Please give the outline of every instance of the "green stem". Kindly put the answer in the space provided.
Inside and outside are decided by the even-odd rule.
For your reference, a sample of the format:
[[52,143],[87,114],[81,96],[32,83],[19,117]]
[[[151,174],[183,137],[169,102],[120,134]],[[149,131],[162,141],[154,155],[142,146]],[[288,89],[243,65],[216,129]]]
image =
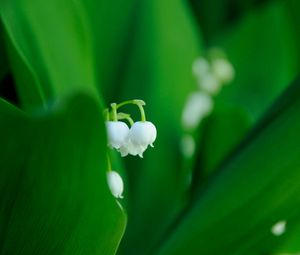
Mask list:
[[112,111],[112,117],[113,121],[118,121],[117,114],[117,104],[116,103],[112,103],[111,105]]
[[107,154],[107,160],[108,168],[108,172],[111,171],[112,171],[111,161],[108,153]]
[[128,101],[125,101],[121,103],[117,104],[116,108],[118,109],[119,108],[125,105],[131,104],[135,104],[134,103],[133,101],[135,100],[126,100]]
[[146,117],[145,112],[143,107],[145,104],[146,103],[142,100],[136,99],[132,99],[134,100],[128,100],[123,102],[116,105],[116,109],[117,109],[125,105],[132,104],[137,105],[139,108],[141,115],[141,121],[146,121]]
[[130,114],[122,113],[123,112],[119,113],[118,114],[118,120],[126,119],[130,124],[132,126],[134,123],[133,119],[130,117]]
[[110,120],[109,109],[106,108],[103,112],[104,116],[104,118],[107,122],[108,121]]
[[117,105],[116,107],[117,109],[125,105],[132,104],[139,105],[137,104],[145,105],[145,102],[142,100],[136,99],[132,99],[134,100],[128,100],[118,104]]
[[139,108],[141,115],[141,121],[144,122],[146,121],[146,118],[144,109],[142,105],[141,104],[137,104],[137,105]]

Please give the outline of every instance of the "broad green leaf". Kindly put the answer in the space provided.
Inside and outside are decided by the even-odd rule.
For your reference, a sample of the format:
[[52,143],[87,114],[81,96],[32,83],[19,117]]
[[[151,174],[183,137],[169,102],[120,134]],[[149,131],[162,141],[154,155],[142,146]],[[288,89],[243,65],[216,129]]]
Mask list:
[[[192,73],[192,64],[194,60],[201,52],[201,39],[197,35],[194,22],[187,3],[178,0],[158,1],[149,0],[138,3],[135,32],[135,39],[132,43],[131,57],[127,67],[127,73],[125,84],[119,91],[121,100],[131,98],[140,98],[146,101],[146,107],[147,119],[156,125],[158,134],[154,149],[148,149],[144,154],[144,159],[130,158],[126,161],[130,185],[130,201],[128,230],[122,242],[125,254],[149,254],[184,205],[188,177],[186,171],[182,167],[179,148],[179,141],[182,134],[181,123],[181,113],[188,94],[197,89]],[[139,115],[134,119],[139,120]]]
[[221,32],[225,31],[250,11],[256,8],[257,9],[273,0],[242,0],[244,1],[236,0],[214,0],[206,1],[190,0],[191,5],[196,17],[203,32],[203,35],[209,43],[213,38]]
[[200,150],[198,154],[199,160],[200,161],[198,166],[201,171],[201,178],[202,180],[206,178],[210,175],[227,156],[240,142],[244,137],[249,129],[250,125],[250,119],[246,112],[242,109],[234,106],[229,106],[221,104],[215,108],[212,114],[203,124],[201,141],[200,142]]
[[1,82],[6,74],[7,74],[8,70],[8,65],[5,50],[5,44],[3,36],[3,28],[1,22],[0,23],[0,82]]
[[[296,0],[288,0],[283,2],[287,15],[287,16],[291,23],[291,28],[296,38],[296,45],[299,45],[300,43],[299,27],[300,25],[300,18],[298,14],[298,11],[300,7],[300,2]],[[297,50],[294,54],[298,56],[296,60],[297,62],[297,66],[300,66],[300,57],[299,59],[300,53],[300,48],[298,47],[297,46]],[[299,67],[298,70],[299,72]]]
[[219,46],[224,49],[233,65],[235,69],[236,77],[231,85],[224,88],[218,100],[228,102],[242,106],[251,114],[254,122],[259,119],[270,105],[280,94],[284,89],[295,77],[299,68],[297,64],[297,54],[296,34],[292,28],[292,24],[288,16],[289,15],[284,6],[283,2],[275,1],[264,7],[250,13],[234,27],[226,33],[216,38],[213,44]]
[[34,72],[31,67],[24,62],[14,46],[10,43],[7,43],[7,53],[8,53],[12,70],[15,89],[20,100],[20,105],[23,109],[28,110],[32,110],[38,107],[42,106],[46,107],[47,101],[43,94],[42,90],[36,85],[39,83],[37,78]]
[[265,118],[265,121],[261,122],[239,149],[231,158],[227,160],[206,186],[202,190],[197,202],[182,216],[181,220],[158,254],[197,254],[201,253],[209,255],[226,253],[234,255],[261,254],[272,254],[276,247],[284,240],[271,234],[271,227],[280,220],[286,220],[288,225],[294,225],[299,224],[300,187],[299,183],[300,173],[299,168],[300,162],[299,151],[300,137],[299,133],[300,125],[300,81],[298,80],[281,98]]
[[106,178],[107,163],[106,158],[106,142],[103,122],[99,108],[97,103],[87,96],[79,94],[70,99],[67,103],[60,101],[49,111],[40,113],[36,115],[28,115],[15,108],[4,101],[0,99],[0,118],[1,126],[0,138],[2,142],[0,157],[1,166],[0,173],[0,191],[1,195],[0,204],[0,254],[73,254],[110,255],[115,253],[124,231],[126,219],[124,213],[108,189]]
[[[70,0],[63,1],[57,0],[48,0],[44,1],[34,0],[21,0],[11,1],[5,0],[0,3],[0,10],[3,23],[9,38],[8,41],[15,50],[15,54],[11,54],[10,57],[18,84],[19,93],[24,106],[30,109],[40,105],[38,102],[46,103],[49,98],[55,98],[75,89],[87,90],[97,94],[92,46],[92,40],[88,21],[85,13],[80,1]],[[33,97],[35,101],[29,101]]]
[[124,76],[126,74],[128,61],[131,57],[133,32],[133,25],[138,20],[135,20],[136,12],[138,12],[138,4],[133,0],[120,1],[102,0],[100,1],[90,0],[81,1],[86,9],[91,26],[91,32],[93,33],[96,58],[96,62],[97,74],[100,81],[99,86],[107,102],[110,102],[116,100],[115,96],[122,85]]

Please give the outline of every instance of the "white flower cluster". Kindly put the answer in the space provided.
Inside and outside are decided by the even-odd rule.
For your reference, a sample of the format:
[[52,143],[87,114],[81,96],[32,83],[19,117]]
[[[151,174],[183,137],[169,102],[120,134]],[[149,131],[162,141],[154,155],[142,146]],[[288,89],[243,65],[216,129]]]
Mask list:
[[144,151],[148,148],[149,144],[152,148],[157,135],[157,132],[154,124],[148,121],[140,121],[136,122],[132,125],[130,129],[124,122],[118,121],[107,121],[106,124],[108,136],[108,143],[109,147],[117,149],[121,154],[122,157],[126,156],[129,154],[134,156],[138,155],[142,158]]
[[[201,122],[205,118],[212,112],[214,105],[213,97],[219,93],[223,85],[230,83],[234,79],[235,72],[233,67],[222,50],[214,48],[208,51],[207,57],[202,56],[195,60],[192,66],[192,70],[197,82],[198,90],[191,93],[188,97],[182,113],[182,124],[186,131],[193,131]],[[193,137],[189,134],[185,134],[182,139],[181,145],[183,154],[187,157],[191,157],[193,155],[195,147]],[[186,144],[190,145],[188,150]]]
[[188,98],[182,115],[182,123],[184,127],[188,130],[192,130],[198,126],[202,119],[209,115],[212,111],[214,103],[213,100],[213,96],[220,92],[222,86],[229,83],[233,80],[235,72],[233,67],[222,50],[218,49],[211,49],[208,54],[207,58],[203,57],[203,56],[196,59],[193,64],[192,69],[197,81],[197,83],[199,90],[191,93]]
[[[141,100],[131,100],[125,102],[118,105],[112,104],[112,115],[113,120],[107,120],[106,124],[108,139],[108,146],[117,150],[120,152],[122,157],[124,157],[130,154],[134,156],[139,155],[142,159],[144,151],[148,148],[149,144],[152,148],[157,135],[157,130],[153,123],[146,121],[145,114],[143,107],[146,104]],[[118,106],[122,106],[126,104],[136,104],[139,108],[141,112],[141,120],[134,123],[129,114],[119,113],[118,115],[117,110]],[[130,129],[126,123],[119,120],[125,118],[130,122],[131,125]]]
[[[154,124],[146,120],[146,118],[143,106],[146,104],[143,100],[133,100],[125,101],[119,104],[113,103],[111,105],[111,109],[105,109],[104,113],[106,121],[106,125],[108,141],[108,146],[113,149],[115,149],[120,152],[122,157],[129,155],[129,154],[134,156],[139,155],[142,159],[144,151],[150,146],[154,148],[153,144],[156,139],[157,131]],[[112,170],[110,158],[108,154],[108,165],[107,180],[108,186],[113,196],[117,198],[123,198],[123,192],[124,186],[122,178],[117,172]],[[118,112],[118,109],[123,106],[130,104],[138,106],[141,114],[141,121],[134,122],[128,113]],[[125,120],[129,121],[131,127],[129,128],[127,124],[120,120]]]

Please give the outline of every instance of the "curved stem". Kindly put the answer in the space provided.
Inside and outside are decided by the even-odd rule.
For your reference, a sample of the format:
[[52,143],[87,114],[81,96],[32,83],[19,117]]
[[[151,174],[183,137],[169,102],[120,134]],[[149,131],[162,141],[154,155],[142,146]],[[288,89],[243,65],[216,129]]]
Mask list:
[[146,118],[144,109],[142,105],[141,104],[137,104],[137,105],[139,108],[141,115],[141,121],[144,122],[146,121]]
[[117,104],[116,103],[112,103],[111,105],[112,111],[112,115],[113,121],[118,121],[117,114]]
[[134,104],[134,100],[128,100],[126,101],[125,101],[116,105],[116,109],[117,109],[125,105],[132,104]]
[[143,107],[146,103],[142,100],[136,99],[132,99],[134,100],[128,100],[118,104],[114,107],[116,107],[116,110],[121,107],[125,105],[132,104],[137,105],[139,108],[141,115],[141,121],[146,121],[146,117],[145,112]]
[[134,122],[132,118],[131,119],[130,114],[120,113],[118,113],[118,120],[126,119],[132,127],[133,123],[134,125]]

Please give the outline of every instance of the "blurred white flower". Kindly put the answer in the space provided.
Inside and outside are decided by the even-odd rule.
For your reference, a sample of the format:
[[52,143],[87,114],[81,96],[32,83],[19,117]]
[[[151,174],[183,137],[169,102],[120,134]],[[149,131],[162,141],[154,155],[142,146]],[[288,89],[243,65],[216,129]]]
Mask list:
[[188,134],[184,134],[186,135],[182,136],[181,143],[181,150],[183,154],[186,158],[190,158],[194,155],[196,144],[195,146],[195,141],[192,135]]
[[193,129],[197,127],[202,120],[202,119],[208,115],[209,115],[213,108],[213,101],[211,97],[207,94],[203,92],[198,91],[191,94],[190,94],[185,105],[182,116],[182,125],[187,129]]
[[198,57],[193,63],[192,68],[193,72],[196,77],[199,77],[206,74],[210,71],[210,66],[207,60],[203,57]]
[[127,125],[123,122],[119,121],[106,121],[106,125],[108,137],[108,145],[112,148],[120,149],[121,146],[125,143],[129,133],[129,129]]
[[148,121],[138,121],[140,122],[135,122],[130,129],[127,139],[126,143],[120,148],[121,156],[126,156],[129,154],[134,155],[134,156],[138,155],[143,158],[143,152],[147,149],[149,145],[152,147],[157,135],[157,131],[156,128],[153,123],[152,123]]
[[225,58],[215,58],[214,60],[213,58],[211,65],[213,74],[220,80],[220,82],[225,84],[230,82],[233,80],[235,73],[234,69],[231,63]]
[[112,194],[117,198],[123,198],[122,194],[123,192],[124,186],[123,181],[120,175],[115,171],[110,171],[108,172],[107,173],[107,179],[108,185]]
[[198,78],[198,85],[200,89],[208,94],[213,95],[215,95],[220,92],[222,85],[220,81],[217,76],[209,72],[202,76]]
[[280,236],[280,235],[284,234],[284,233],[286,230],[286,222],[287,221],[283,220],[281,221],[280,221],[273,225],[271,229],[272,234],[276,236]]

